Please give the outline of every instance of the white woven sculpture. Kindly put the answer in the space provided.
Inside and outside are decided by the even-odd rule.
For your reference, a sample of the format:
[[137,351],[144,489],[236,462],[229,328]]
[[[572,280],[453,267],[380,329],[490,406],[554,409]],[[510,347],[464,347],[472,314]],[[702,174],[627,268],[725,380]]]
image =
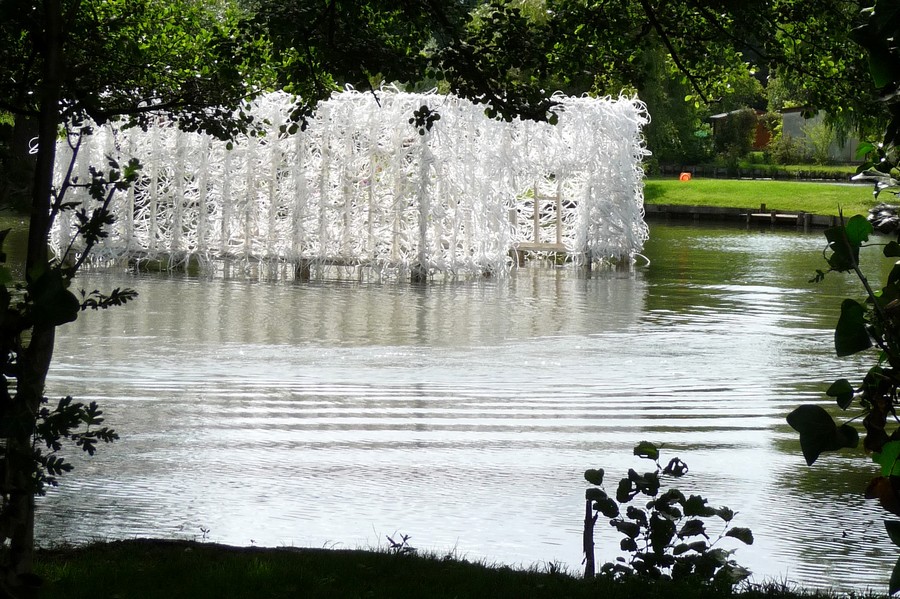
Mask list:
[[[413,269],[450,276],[508,272],[514,264],[509,251],[523,244],[561,244],[575,261],[633,258],[649,235],[644,224],[641,159],[645,154],[640,131],[648,119],[644,106],[636,100],[557,97],[558,126],[527,121],[501,122],[485,118],[483,107],[453,96],[407,93],[385,88],[376,94],[346,90],[321,103],[307,130],[290,136],[277,133],[290,107],[290,97],[277,93],[261,97],[252,109],[256,120],[265,123],[266,135],[237,139],[232,148],[206,135],[186,133],[164,123],[144,131],[103,126],[84,142],[75,171],[86,181],[88,165],[105,165],[107,155],[138,158],[143,166],[140,183],[114,200],[117,223],[94,257],[101,262],[118,259],[163,259],[173,266],[191,259],[207,266],[221,260],[284,262],[316,269],[331,265],[364,266],[383,276],[401,275]],[[425,105],[441,116],[423,136],[408,122],[414,111]],[[67,247],[74,228],[70,212],[60,216],[51,237],[56,248]],[[59,144],[59,174],[71,155],[67,143]]]

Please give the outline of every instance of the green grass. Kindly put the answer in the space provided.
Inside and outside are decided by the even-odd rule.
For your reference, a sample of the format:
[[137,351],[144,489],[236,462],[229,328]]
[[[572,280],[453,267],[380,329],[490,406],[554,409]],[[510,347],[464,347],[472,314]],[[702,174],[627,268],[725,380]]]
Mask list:
[[585,580],[555,571],[521,570],[450,559],[393,554],[375,551],[239,548],[196,542],[135,540],[90,545],[86,547],[39,551],[35,571],[45,579],[40,596],[49,598],[84,599],[102,597],[153,599],[251,598],[256,599],[319,598],[417,598],[442,599],[483,597],[493,599],[515,598],[666,599],[718,599],[722,597],[761,599],[834,598],[832,593],[806,593],[777,585],[747,589],[735,595],[694,584],[651,583],[637,580],[624,584],[601,578]]
[[765,203],[768,210],[792,211],[826,215],[836,215],[841,207],[845,215],[864,214],[876,203],[873,199],[872,188],[866,185],[844,185],[827,183],[716,179],[704,179],[696,178],[686,182],[675,179],[649,179],[645,181],[645,202],[649,204],[688,205],[754,209]]

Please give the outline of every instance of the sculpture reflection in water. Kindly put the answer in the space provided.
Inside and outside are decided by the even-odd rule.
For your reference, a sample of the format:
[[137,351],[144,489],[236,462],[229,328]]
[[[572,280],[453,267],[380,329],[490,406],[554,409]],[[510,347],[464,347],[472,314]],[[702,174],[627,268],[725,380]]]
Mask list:
[[[306,130],[287,135],[282,131],[292,100],[279,92],[260,97],[251,110],[262,132],[227,144],[207,135],[182,132],[165,122],[142,130],[100,126],[82,145],[74,173],[89,181],[88,166],[106,164],[106,156],[137,157],[144,167],[138,185],[115,198],[116,223],[94,260],[161,260],[168,268],[193,263],[208,268],[225,261],[286,263],[298,266],[298,276],[360,265],[378,276],[402,276],[417,269],[426,275],[459,276],[507,273],[514,265],[510,251],[517,248],[562,250],[579,264],[612,259],[634,259],[649,234],[643,218],[642,126],[649,121],[643,104],[636,100],[557,97],[558,125],[517,120],[503,122],[486,118],[483,107],[453,96],[404,93],[390,88],[373,94],[346,90],[321,104]],[[73,229],[73,214],[61,214],[52,237],[56,248],[68,247]],[[410,118],[424,107],[441,117],[418,129]],[[61,141],[59,169],[68,164],[71,148]]]

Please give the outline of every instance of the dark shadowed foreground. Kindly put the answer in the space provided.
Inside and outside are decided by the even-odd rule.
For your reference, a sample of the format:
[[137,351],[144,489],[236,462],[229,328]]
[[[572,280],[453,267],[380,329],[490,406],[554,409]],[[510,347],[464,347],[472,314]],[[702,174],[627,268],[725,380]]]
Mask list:
[[186,541],[131,540],[97,544],[71,549],[40,550],[36,570],[44,579],[41,596],[72,599],[102,597],[154,599],[201,598],[284,598],[427,597],[435,599],[472,597],[509,598],[596,598],[613,599],[650,598],[711,599],[728,596],[744,599],[769,598],[785,599],[838,597],[824,593],[805,593],[775,585],[755,587],[733,594],[689,584],[679,585],[641,582],[617,583],[601,578],[582,580],[559,572],[549,564],[539,570],[520,570],[464,561],[454,558],[428,557],[379,551],[238,547]]

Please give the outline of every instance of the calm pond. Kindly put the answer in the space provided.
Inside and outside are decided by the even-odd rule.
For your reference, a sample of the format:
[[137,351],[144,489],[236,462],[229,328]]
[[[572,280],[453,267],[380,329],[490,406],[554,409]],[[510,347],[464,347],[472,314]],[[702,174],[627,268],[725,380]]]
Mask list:
[[[85,316],[61,330],[47,395],[99,401],[122,440],[84,461],[39,503],[38,539],[45,544],[143,536],[194,538],[239,545],[355,547],[385,546],[385,536],[403,532],[417,548],[523,566],[559,561],[573,571],[580,569],[585,468],[604,467],[610,488],[631,466],[641,471],[651,464],[630,455],[641,439],[665,445],[662,458],[681,457],[692,469],[678,487],[738,511],[734,525],[752,528],[757,543],[739,547],[735,558],[760,580],[772,578],[841,589],[884,588],[897,554],[884,533],[881,508],[861,496],[876,468],[860,451],[826,456],[808,469],[784,416],[800,403],[826,401],[823,391],[833,379],[862,373],[864,361],[834,358],[830,339],[842,297],[860,295],[848,276],[834,275],[818,286],[807,282],[821,262],[822,234],[653,224],[645,252],[651,263],[628,272],[601,271],[586,279],[569,270],[526,268],[507,279],[437,283],[422,287],[395,283],[293,282],[89,272],[79,279],[86,289],[133,286],[141,295],[134,305]],[[598,562],[617,556],[619,536],[604,524],[597,528]]]

